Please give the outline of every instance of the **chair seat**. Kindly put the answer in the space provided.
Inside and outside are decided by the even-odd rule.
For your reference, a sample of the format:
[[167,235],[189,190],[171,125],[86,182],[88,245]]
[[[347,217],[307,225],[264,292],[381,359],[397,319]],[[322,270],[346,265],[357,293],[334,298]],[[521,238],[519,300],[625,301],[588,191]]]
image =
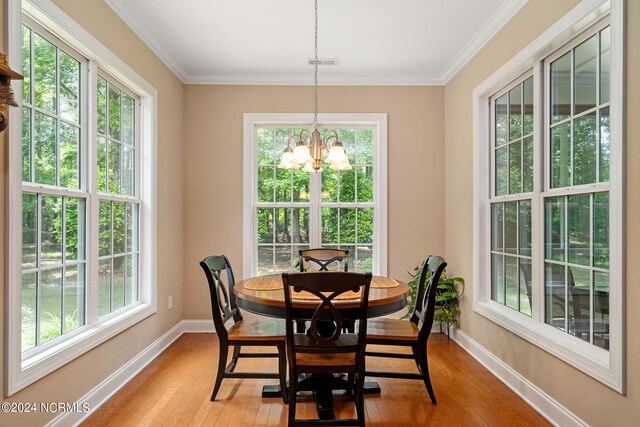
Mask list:
[[310,353],[296,352],[296,364],[300,366],[354,366],[356,358],[356,353],[340,353],[326,354]]
[[367,339],[373,339],[406,340],[408,341],[417,339],[419,331],[418,326],[412,322],[403,320],[380,318],[382,319],[369,319],[367,325]]
[[285,335],[286,333],[283,321],[274,319],[262,319],[258,320],[250,319],[246,319],[233,324],[228,331],[228,337],[230,341],[237,340],[269,341],[280,340],[285,340]]

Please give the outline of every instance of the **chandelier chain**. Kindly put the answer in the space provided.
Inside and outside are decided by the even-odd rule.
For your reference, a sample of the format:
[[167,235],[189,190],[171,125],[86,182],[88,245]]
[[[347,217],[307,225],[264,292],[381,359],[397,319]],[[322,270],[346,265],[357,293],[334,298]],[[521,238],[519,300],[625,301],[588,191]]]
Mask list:
[[318,0],[315,0],[315,57],[314,80],[314,96],[315,100],[314,107],[314,127],[317,128],[318,124]]

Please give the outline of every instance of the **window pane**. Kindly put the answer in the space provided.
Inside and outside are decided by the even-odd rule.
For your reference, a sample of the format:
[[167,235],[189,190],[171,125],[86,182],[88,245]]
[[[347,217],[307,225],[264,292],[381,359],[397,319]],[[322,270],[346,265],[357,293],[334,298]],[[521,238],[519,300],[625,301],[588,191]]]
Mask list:
[[507,143],[508,127],[508,108],[507,104],[508,100],[508,94],[504,94],[504,95],[497,99],[495,103],[495,139],[496,137],[495,143],[496,147],[503,145]]
[[285,272],[293,270],[292,261],[292,250],[291,246],[275,246],[275,272]]
[[120,131],[121,125],[120,118],[121,96],[121,91],[111,84],[108,84],[108,115],[109,137],[120,141]]
[[568,261],[575,264],[590,265],[590,194],[578,195],[568,196]]
[[505,302],[504,295],[504,279],[505,281],[504,272],[504,256],[500,254],[492,254],[491,258],[492,260],[492,300],[502,304]]
[[63,332],[65,333],[85,324],[84,308],[85,304],[85,281],[84,264],[66,267],[64,283],[64,313]]
[[373,167],[370,166],[366,167],[356,167],[357,175],[357,201],[366,203],[367,202],[373,202],[374,200],[373,192],[374,180],[374,176]]
[[597,53],[598,47],[597,34],[575,48],[574,67],[574,100],[575,104],[574,111],[575,115],[595,107],[596,103],[597,83]]
[[355,169],[345,171],[338,171],[340,186],[340,191],[339,198],[340,202],[347,203],[355,202]]
[[372,165],[374,156],[373,147],[373,129],[357,129],[356,132],[357,147],[356,164],[363,165]]
[[[289,128],[280,128],[274,129],[275,137],[276,149],[277,157],[278,161],[285,148],[289,139],[293,134],[293,130]],[[297,142],[297,138],[291,141],[291,148],[294,148]]]
[[120,171],[121,163],[121,144],[110,141],[108,143],[108,181],[109,193],[114,194],[121,194],[121,169]]
[[112,254],[111,245],[111,202],[107,201],[99,201],[99,255],[103,256]]
[[107,129],[106,121],[107,111],[107,83],[102,77],[98,76],[97,79],[97,130],[98,134],[107,136]]
[[138,300],[137,293],[138,295],[137,276],[137,263],[138,255],[128,255],[126,258],[125,281],[125,305],[128,305]]
[[374,212],[373,208],[358,208],[357,211],[358,243],[373,243],[373,233],[374,227],[373,223],[374,217]]
[[608,273],[594,272],[594,299],[593,304],[594,308],[593,321],[593,344],[606,349],[609,349],[609,277]]
[[129,252],[137,251],[138,247],[137,238],[138,238],[137,229],[138,215],[137,217],[138,209],[138,205],[131,203],[125,203],[126,209],[126,251]]
[[37,221],[38,217],[37,206],[37,197],[35,194],[23,193],[22,208],[22,269],[33,268],[37,266]]
[[292,199],[292,170],[286,169],[276,169],[276,197],[275,202],[290,202]]
[[364,246],[359,244],[356,249],[357,260],[354,271],[359,272],[373,272],[373,247],[368,245]]
[[22,112],[23,112],[22,133],[22,180],[26,182],[31,181],[31,109],[23,107]]
[[37,274],[34,272],[22,274],[21,301],[21,349],[23,352],[36,346],[36,329],[37,297],[36,286]]
[[113,254],[121,254],[126,252],[126,244],[125,240],[126,232],[125,204],[121,202],[113,202],[112,206],[113,212]]
[[80,152],[80,131],[77,127],[61,122],[60,123],[60,185],[63,187],[79,189],[79,180],[80,162],[79,158]]
[[23,83],[23,103],[31,103],[30,93],[31,87],[31,81],[30,77],[31,69],[31,33],[30,29],[23,25],[22,28],[22,45],[21,49],[22,55],[22,72],[24,76]]
[[258,181],[257,185],[258,193],[258,202],[274,202],[274,167],[258,167]]
[[609,193],[607,192],[593,194],[593,264],[595,267],[609,269]]
[[66,198],[65,217],[65,227],[66,241],[65,239],[66,251],[65,255],[67,261],[72,260],[81,260],[85,258],[85,242],[84,238],[85,228],[85,203],[84,199],[70,198]]
[[553,127],[551,131],[552,157],[552,170],[551,168],[552,178],[551,183],[553,188],[565,187],[571,185],[571,127],[569,122]]
[[492,213],[492,224],[491,228],[492,232],[492,236],[491,247],[493,251],[504,252],[504,203],[497,203],[491,205]]
[[529,136],[531,137],[526,137],[523,141],[523,192],[529,192],[533,191],[534,164],[533,143],[533,137]]
[[[568,270],[571,274],[569,284],[570,310],[569,323],[569,333],[570,333],[586,341],[590,341],[590,303],[591,305],[590,278],[591,274],[590,270],[572,267],[568,267]],[[570,281],[573,277],[573,283]]]
[[519,202],[519,255],[531,256],[532,229],[531,220],[532,222],[531,200],[524,200]]
[[571,52],[568,52],[560,58],[555,61],[551,64],[551,122],[555,123],[570,117],[571,113]]
[[509,133],[511,141],[518,139],[522,136],[522,86],[519,85],[509,91]]
[[556,264],[545,263],[545,322],[553,326],[562,330],[566,330],[565,323],[565,289],[566,285],[565,278],[565,266]]
[[564,261],[565,241],[565,197],[553,197],[545,199],[545,258],[558,261]]
[[573,159],[574,169],[574,185],[587,184],[596,182],[597,163],[596,165],[597,151],[596,143],[597,139],[597,130],[596,113],[594,112],[575,119],[573,141],[574,145],[573,149],[574,161]]
[[523,104],[523,126],[524,130],[523,134],[528,135],[533,133],[533,125],[534,121],[533,110],[533,77],[529,77],[528,79],[523,82],[523,95],[524,99]]
[[270,128],[259,128],[257,131],[258,164],[259,165],[276,165],[283,152],[274,153],[274,130]]
[[291,254],[292,258],[292,265],[293,270],[298,271],[299,271],[300,267],[299,260],[299,251],[309,249],[309,245],[293,245],[293,249]]
[[56,57],[56,47],[52,44],[37,34],[33,33],[34,55],[34,101],[36,106],[54,114],[56,113],[56,70],[57,66]]
[[63,240],[62,223],[62,197],[58,196],[41,196],[41,258],[42,266],[62,263],[62,244]]
[[134,145],[134,99],[124,93],[122,96],[122,111],[121,124],[122,128],[121,133],[123,142],[130,145]]
[[291,209],[291,223],[292,243],[309,243],[309,209],[303,208],[297,209],[293,208],[295,209]]
[[276,224],[276,243],[291,243],[291,209],[285,208],[275,208]]
[[516,142],[509,145],[509,180],[510,194],[515,194],[520,193],[522,189],[521,186],[522,171],[521,170],[521,142]]
[[322,185],[322,191],[321,196],[323,202],[338,202],[338,172],[325,167],[321,175]]
[[508,191],[508,175],[509,171],[508,164],[508,146],[504,146],[495,150],[495,157],[496,155],[495,164],[496,174],[495,178],[496,192],[496,196],[505,195]]
[[609,83],[610,79],[610,27],[607,27],[600,32],[600,96],[600,105],[609,101],[610,95],[609,91],[610,91]]
[[338,216],[338,208],[322,208],[322,244],[339,244],[338,227],[339,223]]
[[505,252],[515,254],[517,254],[518,249],[518,245],[517,241],[518,237],[518,227],[517,223],[518,217],[518,202],[509,202],[505,204],[505,229],[504,233],[505,245]]
[[129,196],[134,196],[135,156],[135,151],[133,148],[126,146],[122,146],[122,194]]
[[42,184],[56,185],[56,120],[39,112],[35,112],[34,158],[35,176],[35,182]]
[[520,257],[519,262],[520,268],[519,272],[520,302],[520,311],[526,315],[531,316],[532,291],[531,274],[531,261]]
[[79,123],[80,71],[80,63],[70,56],[60,50],[59,58],[60,64],[60,84],[59,88],[60,104],[60,116],[74,123]]
[[506,295],[505,300],[505,306],[518,310],[519,295],[518,282],[519,275],[518,258],[510,256],[505,256],[505,291]]
[[269,274],[273,273],[273,264],[274,250],[273,246],[258,246],[258,276]]
[[605,182],[609,181],[609,172],[610,150],[609,116],[609,106],[600,110],[600,150],[599,154],[600,158],[600,182]]
[[356,243],[356,208],[341,208],[340,211],[340,243]]
[[106,192],[107,172],[106,168],[107,150],[106,139],[98,136],[97,141],[97,187],[98,191],[102,192]]
[[43,343],[51,340],[61,335],[62,297],[62,268],[55,268],[57,269],[46,270],[41,273],[40,294],[40,341]]
[[355,142],[355,129],[337,129],[341,139],[348,158],[350,164],[355,164],[356,145]]
[[98,315],[103,316],[111,312],[110,299],[111,301],[111,258],[107,259],[99,260],[98,277]]
[[124,256],[113,257],[113,262],[112,305],[112,311],[115,311],[123,307],[124,307],[124,291],[125,272],[126,264]]
[[274,226],[273,209],[271,208],[258,208],[257,211],[258,239],[258,243],[273,243],[273,224]]
[[308,202],[310,199],[310,173],[304,172],[300,169],[295,169],[297,170],[293,170],[293,202]]

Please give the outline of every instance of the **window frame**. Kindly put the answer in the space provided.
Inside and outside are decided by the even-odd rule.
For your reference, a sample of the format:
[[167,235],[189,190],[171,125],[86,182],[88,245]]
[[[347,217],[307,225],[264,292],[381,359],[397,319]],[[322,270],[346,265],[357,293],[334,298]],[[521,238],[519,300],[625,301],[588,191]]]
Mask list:
[[[9,396],[50,373],[156,312],[156,130],[157,90],[49,0],[8,0],[5,24],[7,31],[7,51],[11,64],[21,64],[22,27],[23,22],[60,47],[81,56],[80,135],[80,189],[68,190],[32,184],[22,184],[22,108],[13,109],[9,118],[8,141],[8,161],[11,166],[7,172],[5,255],[6,268],[5,285],[5,396]],[[139,119],[136,123],[138,135],[136,154],[139,158],[137,191],[140,198],[139,229],[139,249],[147,248],[139,254],[139,300],[124,309],[97,319],[97,282],[92,282],[97,273],[98,234],[97,230],[98,200],[96,173],[96,81],[98,69],[137,96],[139,102],[134,103]],[[71,196],[81,193],[86,202],[85,211],[85,258],[86,272],[85,305],[87,309],[84,325],[71,332],[26,352],[21,353],[21,296],[22,266],[22,187],[44,189],[48,193]],[[14,92],[20,94],[18,102],[22,102],[22,81],[12,81]]]
[[[244,113],[243,118],[243,278],[255,277],[257,270],[257,220],[254,214],[257,207],[268,207],[280,203],[257,203],[257,127],[278,126],[295,128],[310,127],[313,122],[313,114],[307,113]],[[387,267],[387,113],[322,113],[318,115],[319,126],[326,128],[369,126],[373,126],[377,143],[374,149],[374,202],[348,203],[349,208],[374,206],[374,275],[386,275]],[[318,230],[309,229],[309,246],[314,247],[311,241],[317,241],[317,247],[321,247],[321,207],[336,207],[345,203],[323,203],[317,198],[312,198],[307,202],[281,202],[282,208],[287,203],[296,207],[309,207],[309,224],[318,224]],[[310,193],[320,193],[320,174],[311,174]]]
[[[594,1],[580,3],[477,87],[473,91],[474,156],[474,311],[575,367],[622,394],[626,392],[624,325],[625,262],[624,203],[625,193],[624,166],[624,9],[622,0]],[[610,128],[610,239],[610,349],[607,351],[544,323],[544,286],[541,281],[544,276],[544,229],[541,225],[544,220],[543,198],[552,194],[545,190],[548,177],[548,150],[545,123],[548,82],[545,78],[547,60],[578,45],[583,38],[597,33],[607,20],[611,27]],[[491,236],[491,217],[489,200],[493,194],[492,160],[488,157],[492,146],[491,97],[532,69],[534,77],[534,192],[532,203],[532,254],[533,258],[532,277],[532,317],[526,316],[491,300],[491,273],[490,258],[486,255]],[[541,82],[545,83],[545,89],[541,88]],[[585,191],[583,186],[576,191]]]

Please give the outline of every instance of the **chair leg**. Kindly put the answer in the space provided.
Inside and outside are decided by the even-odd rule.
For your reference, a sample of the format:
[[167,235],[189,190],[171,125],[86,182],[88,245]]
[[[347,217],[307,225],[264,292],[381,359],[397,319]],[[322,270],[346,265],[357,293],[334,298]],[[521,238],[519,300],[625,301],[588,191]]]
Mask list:
[[358,421],[360,426],[365,426],[365,420],[364,397],[363,387],[364,385],[364,376],[360,374],[356,374],[355,379],[355,385],[354,389],[355,401],[357,415]]
[[285,342],[280,342],[282,343],[277,344],[278,356],[279,361],[278,366],[279,379],[282,397],[285,404],[289,403],[288,402],[288,394],[286,382],[286,371],[287,367],[286,362],[286,351]]
[[421,373],[426,387],[430,397],[433,404],[437,403],[430,379],[428,367],[427,355],[426,348],[426,344],[422,349],[418,349],[418,357],[420,368]]
[[297,376],[295,373],[294,369],[290,369],[289,374],[290,372],[289,387],[289,399],[288,406],[289,404],[288,419],[288,426],[292,427],[295,425],[296,411],[296,405],[297,383]]
[[228,353],[228,344],[220,342],[219,359],[217,375],[216,380],[210,401],[214,401],[216,396],[218,392],[223,379],[225,375],[225,371]]
[[236,368],[239,356],[241,350],[241,346],[237,345],[238,346],[233,346],[233,349],[232,362],[230,366],[229,372],[234,372],[235,368]]

